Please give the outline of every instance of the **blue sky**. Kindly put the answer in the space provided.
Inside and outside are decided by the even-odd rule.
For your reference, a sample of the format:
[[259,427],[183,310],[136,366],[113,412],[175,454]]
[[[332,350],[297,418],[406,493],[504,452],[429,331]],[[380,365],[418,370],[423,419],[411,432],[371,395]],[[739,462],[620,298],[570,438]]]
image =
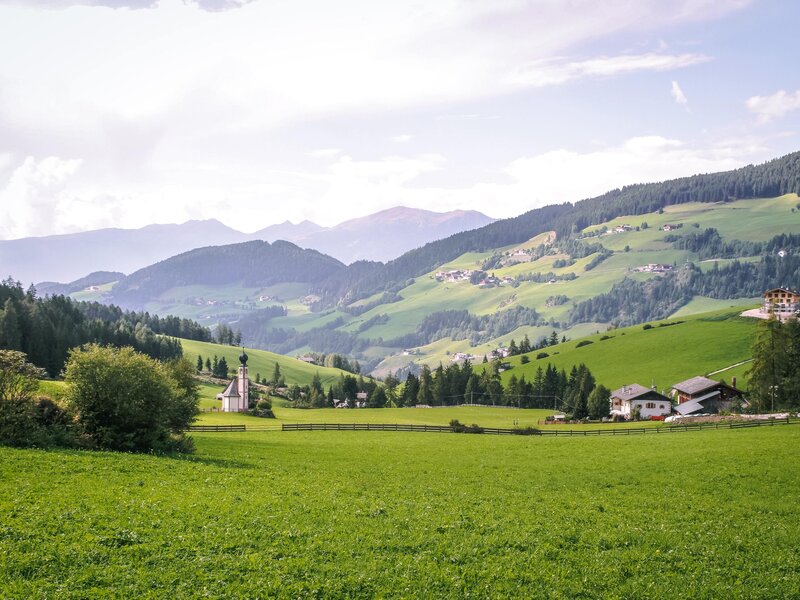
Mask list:
[[325,226],[400,204],[435,210],[476,209],[494,217],[510,217],[544,204],[578,200],[622,185],[732,168],[799,150],[800,74],[795,31],[800,3],[770,0],[630,0],[588,1],[527,0],[392,2],[299,0],[295,2],[205,0],[200,4],[170,0],[41,0],[33,2],[0,1],[0,52],[15,59],[0,62],[0,239],[213,217],[247,232],[281,221],[310,219]]

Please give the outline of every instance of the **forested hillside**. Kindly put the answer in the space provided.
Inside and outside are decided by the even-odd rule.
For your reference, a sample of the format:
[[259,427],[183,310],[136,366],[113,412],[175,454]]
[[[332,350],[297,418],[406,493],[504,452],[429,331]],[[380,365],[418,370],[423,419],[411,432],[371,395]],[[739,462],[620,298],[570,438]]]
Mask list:
[[350,288],[348,298],[353,299],[368,296],[423,274],[467,252],[478,252],[523,242],[545,231],[555,231],[559,239],[568,237],[592,225],[602,223],[623,215],[640,215],[658,211],[668,206],[691,202],[711,203],[742,199],[771,197],[800,192],[800,151],[756,166],[752,165],[727,172],[698,175],[657,183],[632,185],[572,204],[553,205],[536,209],[514,218],[497,221],[476,230],[463,232],[429,244],[407,253],[363,278]]
[[177,337],[208,341],[210,337],[209,330],[193,322],[175,317],[161,318],[144,313],[126,312],[117,307],[97,303],[77,302],[61,295],[38,298],[33,288],[24,292],[19,282],[7,280],[0,284],[0,348],[25,352],[30,362],[46,370],[50,376],[56,376],[61,372],[70,349],[88,342],[118,346],[129,346],[154,358],[163,360],[181,356],[183,351]]
[[345,271],[345,265],[335,259],[313,250],[305,250],[289,242],[277,241],[271,244],[260,240],[224,246],[200,248],[179,255],[140,270],[122,280],[113,289],[112,300],[119,305],[133,307],[139,306],[173,287],[189,285],[221,285],[231,283],[240,283],[248,287],[267,286],[275,283],[320,281]]

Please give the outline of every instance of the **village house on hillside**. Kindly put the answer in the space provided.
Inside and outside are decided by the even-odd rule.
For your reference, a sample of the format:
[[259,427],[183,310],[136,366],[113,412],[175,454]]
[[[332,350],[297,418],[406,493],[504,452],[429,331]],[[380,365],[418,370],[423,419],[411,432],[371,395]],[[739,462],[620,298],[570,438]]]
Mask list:
[[735,387],[736,381],[734,377],[732,386],[702,376],[698,376],[673,385],[671,393],[677,402],[675,411],[684,416],[694,414],[714,414],[724,411],[730,410],[737,404],[747,405],[740,390]]
[[612,392],[610,400],[611,404],[611,414],[622,416],[627,419],[633,418],[637,412],[641,418],[662,417],[671,414],[672,407],[670,398],[650,388],[635,383],[627,385]]
[[792,315],[800,311],[800,292],[789,288],[774,288],[763,293],[763,304],[761,310],[766,313],[774,314],[779,317]]

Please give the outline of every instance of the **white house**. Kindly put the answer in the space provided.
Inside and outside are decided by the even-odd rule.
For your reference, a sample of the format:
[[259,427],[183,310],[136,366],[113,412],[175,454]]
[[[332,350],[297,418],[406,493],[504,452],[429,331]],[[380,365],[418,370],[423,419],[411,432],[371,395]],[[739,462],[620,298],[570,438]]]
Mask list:
[[647,419],[651,417],[661,417],[671,414],[672,408],[670,399],[652,389],[634,383],[623,387],[611,393],[611,415],[620,415],[627,419],[633,418],[638,408],[640,418]]

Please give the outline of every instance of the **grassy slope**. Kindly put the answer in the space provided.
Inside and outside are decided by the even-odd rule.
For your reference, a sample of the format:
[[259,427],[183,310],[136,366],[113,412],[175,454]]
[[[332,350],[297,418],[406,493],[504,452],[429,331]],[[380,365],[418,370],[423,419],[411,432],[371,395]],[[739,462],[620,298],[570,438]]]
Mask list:
[[[287,384],[309,384],[317,372],[320,376],[322,384],[326,387],[338,380],[341,375],[346,372],[336,369],[307,364],[294,358],[266,351],[253,349],[246,349],[249,358],[248,367],[250,376],[253,380],[259,372],[262,378],[271,378],[273,373],[276,361],[280,366],[281,372],[285,379]],[[204,361],[216,355],[221,358],[223,355],[231,369],[238,367],[241,350],[235,347],[183,339],[181,343],[183,347],[184,355],[192,363],[196,362],[198,354],[202,356]]]
[[[684,318],[682,324],[659,328],[656,321],[652,329],[644,330],[642,325],[595,334],[584,339],[593,340],[593,344],[576,349],[576,339],[544,350],[551,356],[539,360],[535,359],[537,352],[529,354],[531,362],[522,366],[520,356],[507,359],[513,368],[502,375],[505,381],[513,374],[531,380],[539,366],[546,367],[547,362],[568,370],[574,365],[585,362],[599,382],[613,389],[624,384],[637,383],[648,386],[654,381],[659,390],[669,387],[673,384],[697,375],[703,375],[750,358],[758,320],[738,317],[739,311],[727,310]],[[718,375],[729,381],[733,374],[739,375],[737,385],[743,387],[746,383],[743,378],[744,368]],[[614,336],[610,339],[600,341],[603,335]]]
[[0,449],[0,556],[0,580],[5,598],[59,597],[315,597],[768,598],[800,596],[797,556],[800,522],[796,498],[800,496],[800,426],[649,436],[564,439],[381,433],[333,432],[196,435],[198,456],[188,459],[93,452]]

